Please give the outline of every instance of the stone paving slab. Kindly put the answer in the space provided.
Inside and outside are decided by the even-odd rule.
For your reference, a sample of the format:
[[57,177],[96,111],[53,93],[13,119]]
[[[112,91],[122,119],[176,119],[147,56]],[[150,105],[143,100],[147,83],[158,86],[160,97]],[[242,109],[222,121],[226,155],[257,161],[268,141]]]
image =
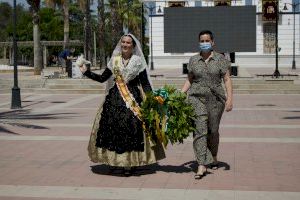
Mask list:
[[233,200],[238,199],[253,200],[254,194],[257,200],[270,200],[293,199],[297,199],[300,197],[299,193],[287,192],[282,193],[280,192],[271,192],[235,191],[227,191],[217,190],[213,191],[207,190],[191,190],[169,189],[142,189],[130,188],[118,189],[117,192],[115,188],[97,188],[91,187],[87,188],[77,187],[49,187],[37,186],[33,187],[27,186],[7,186],[3,185],[5,186],[0,186],[0,196],[1,194],[1,189],[6,191],[7,195],[11,194],[15,194],[16,190],[20,190],[22,191],[17,193],[28,197],[46,197],[59,198],[63,197],[65,198],[94,199],[99,199],[103,200],[103,198],[113,200],[119,199],[120,197],[125,200],[141,199],[154,200],[152,199],[163,200],[161,199],[167,200],[180,199],[184,200],[189,199],[216,199]]
[[96,164],[88,161],[87,152],[87,141],[54,141],[50,140],[42,141],[8,141],[0,140],[0,154],[1,158],[0,165],[1,169],[0,174],[1,178],[0,185],[19,185],[68,186],[127,187],[147,188],[200,189],[227,190],[262,191],[289,191],[297,192],[300,190],[299,179],[300,181],[299,159],[294,159],[293,152],[297,152],[300,147],[300,143],[241,143],[237,142],[221,143],[220,148],[220,159],[223,163],[223,167],[216,171],[210,170],[211,174],[200,181],[192,179],[196,165],[193,161],[192,142],[186,142],[181,145],[169,146],[167,149],[167,158],[156,165],[141,167],[133,177],[123,177],[120,171],[111,174],[106,166]]
[[[91,129],[91,125],[87,124],[81,127],[78,126],[70,131],[70,128],[75,125],[71,124],[63,126],[54,126],[50,124],[51,127],[47,126],[42,126],[39,123],[38,126],[33,126],[31,122],[25,127],[23,127],[27,124],[23,124],[24,126],[19,125],[19,126],[7,124],[2,124],[2,128],[9,130],[11,135],[34,136],[89,136]],[[246,129],[242,127],[226,127],[223,124],[220,129],[221,137],[232,137],[232,138],[236,137],[243,138],[241,137],[262,138],[282,138],[286,137],[291,138],[295,138],[300,137],[300,133],[299,128],[292,128],[288,125],[286,129],[280,128],[274,128],[274,126],[269,126],[272,128],[264,128],[252,127]],[[2,134],[0,131],[0,136],[8,134],[8,132],[4,132],[2,129]]]
[[[13,135],[5,136],[7,135],[0,135],[0,140],[9,141],[84,141],[88,142],[89,140],[89,136],[52,136],[54,135],[43,136],[39,135],[35,136]],[[246,143],[300,143],[300,138],[298,137],[260,137],[256,138],[252,137],[225,137],[221,136],[220,139],[220,143],[225,142],[223,143],[229,142],[229,143],[233,142]],[[192,134],[183,141],[185,142],[191,142],[193,141]]]
[[236,137],[243,138],[241,137],[261,138],[271,138],[269,137],[278,138],[285,138],[283,137],[295,138],[300,137],[300,133],[299,128],[295,128],[293,129],[288,127],[287,129],[273,127],[271,128],[261,128],[257,127],[253,128],[233,128],[221,126],[220,131],[221,137]]
[[[2,196],[4,197],[0,197],[0,200],[56,200],[60,199],[61,200],[61,199],[72,200],[78,200],[78,198],[53,198],[37,197],[10,197],[4,196],[6,197]],[[90,199],[89,197],[89,200],[109,200],[107,199],[100,199],[102,198],[94,199]],[[113,200],[117,200],[119,199],[115,199]]]
[[0,199],[83,199],[220,199],[300,199],[300,161],[299,157],[300,143],[300,95],[234,95],[234,102],[235,110],[229,113],[225,113],[221,126],[221,138],[219,158],[223,167],[215,171],[211,169],[209,174],[201,180],[193,180],[194,172],[196,168],[192,148],[192,139],[188,138],[183,144],[173,146],[169,145],[166,151],[168,157],[155,165],[140,167],[135,175],[131,177],[124,177],[119,169],[110,174],[108,167],[90,162],[87,153],[87,144],[92,122],[97,108],[103,97],[95,95],[47,95],[25,94],[22,104],[25,107],[21,110],[10,110],[10,95],[0,95]]

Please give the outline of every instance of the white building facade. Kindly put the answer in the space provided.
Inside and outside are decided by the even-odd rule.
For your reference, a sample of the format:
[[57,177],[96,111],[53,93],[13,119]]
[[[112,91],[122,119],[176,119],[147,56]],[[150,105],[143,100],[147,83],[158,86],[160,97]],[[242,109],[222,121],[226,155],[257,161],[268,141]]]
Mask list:
[[[149,22],[151,22],[152,18],[152,26],[151,28],[151,23],[149,23],[149,30],[152,30],[152,36],[150,31],[149,32],[150,45],[152,38],[153,56],[154,69],[165,68],[181,68],[183,63],[187,63],[191,55],[195,53],[185,53],[181,54],[177,53],[164,53],[164,8],[170,6],[172,2],[183,3],[185,7],[189,7],[200,6],[205,7],[210,6],[214,6],[214,0],[189,1],[169,0],[167,1],[156,1],[148,2],[149,6],[155,7],[152,15],[149,16]],[[275,25],[270,26],[270,23],[262,20],[262,0],[231,0],[231,6],[256,5],[257,11],[256,19],[257,31],[256,52],[237,52],[235,55],[235,65],[242,67],[249,67],[254,68],[269,67],[274,68],[275,64]],[[278,23],[278,45],[279,49],[278,58],[278,66],[286,68],[291,68],[293,59],[293,32],[295,27],[295,59],[297,68],[300,68],[300,28],[299,24],[300,20],[300,0],[279,0],[279,9],[280,15]],[[298,4],[295,8],[295,15],[293,12],[293,8],[291,4]],[[150,46],[150,53],[151,55],[151,44]],[[285,4],[287,9],[284,9]],[[295,17],[295,25],[294,22],[294,15]],[[151,57],[149,54],[149,60]]]

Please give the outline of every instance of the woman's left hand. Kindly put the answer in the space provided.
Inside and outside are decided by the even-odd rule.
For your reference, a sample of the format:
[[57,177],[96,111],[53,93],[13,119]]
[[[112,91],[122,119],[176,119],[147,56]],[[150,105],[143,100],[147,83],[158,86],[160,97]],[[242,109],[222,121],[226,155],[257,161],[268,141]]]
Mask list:
[[87,70],[87,68],[85,64],[84,64],[80,66],[79,67],[79,68],[83,75]]
[[227,99],[225,105],[225,111],[228,112],[232,110],[233,108],[233,104],[231,99]]

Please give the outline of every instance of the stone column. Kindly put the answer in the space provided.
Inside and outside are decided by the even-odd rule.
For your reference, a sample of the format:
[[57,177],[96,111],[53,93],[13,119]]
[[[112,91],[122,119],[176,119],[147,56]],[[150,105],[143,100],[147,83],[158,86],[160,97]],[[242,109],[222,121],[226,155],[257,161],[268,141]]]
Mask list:
[[5,45],[3,48],[3,59],[6,59],[8,57],[6,55],[7,51],[7,47]]
[[45,69],[47,66],[47,47],[45,44],[43,47],[43,65]]
[[10,47],[9,54],[9,65],[13,65],[13,49],[14,48]]

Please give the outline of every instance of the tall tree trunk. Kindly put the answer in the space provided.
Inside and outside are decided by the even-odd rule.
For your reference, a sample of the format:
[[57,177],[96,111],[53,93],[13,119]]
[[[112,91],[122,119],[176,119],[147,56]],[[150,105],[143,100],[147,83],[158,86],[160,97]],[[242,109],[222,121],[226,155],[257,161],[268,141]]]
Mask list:
[[92,52],[91,54],[92,40],[91,27],[90,23],[91,19],[90,12],[90,0],[86,0],[85,19],[85,47],[84,45],[85,58],[88,60],[92,60]]
[[34,48],[34,75],[40,75],[42,70],[42,56],[41,49],[40,36],[39,21],[39,17],[38,12],[34,11],[33,12],[33,30]]
[[65,0],[63,4],[64,20],[64,45],[64,49],[69,48],[69,0]]
[[117,0],[110,0],[111,11],[112,29],[112,45],[115,46],[116,46],[120,38],[123,34],[123,23],[119,14],[118,13],[119,5]]
[[34,49],[33,54],[34,52],[34,75],[40,75],[42,70],[42,58],[40,38],[39,21],[40,20],[39,13],[38,13],[40,9],[40,0],[27,0],[27,2],[30,6],[32,14],[33,31]]
[[98,38],[99,46],[100,54],[99,52],[100,58],[100,68],[104,68],[106,66],[105,53],[105,35],[104,37],[105,31],[105,20],[104,11],[105,9],[104,4],[104,0],[98,0],[98,23],[99,31]]

